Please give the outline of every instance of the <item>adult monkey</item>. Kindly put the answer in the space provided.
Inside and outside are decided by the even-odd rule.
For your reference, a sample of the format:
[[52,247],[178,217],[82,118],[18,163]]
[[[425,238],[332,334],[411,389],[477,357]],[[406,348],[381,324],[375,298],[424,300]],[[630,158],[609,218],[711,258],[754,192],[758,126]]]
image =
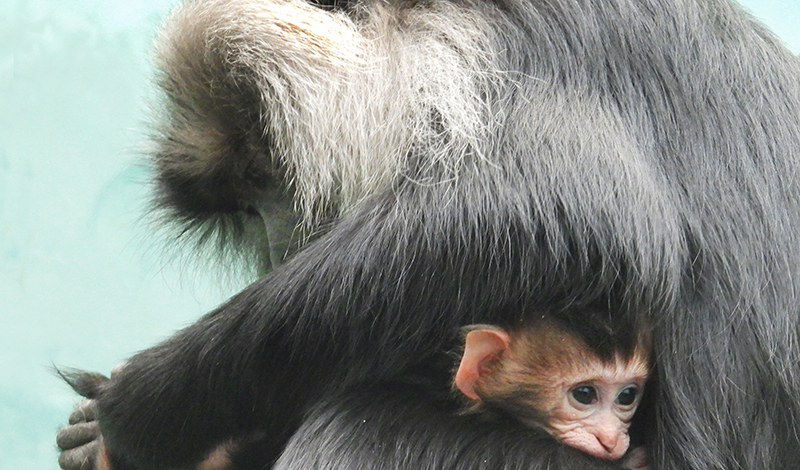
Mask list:
[[[655,410],[645,423],[653,468],[793,468],[798,458],[799,335],[800,201],[796,175],[800,157],[800,61],[729,0],[648,0],[362,1],[309,4],[294,0],[212,0],[185,4],[173,17],[158,47],[168,110],[157,160],[164,205],[189,227],[253,249],[261,267],[271,267],[297,244],[287,235],[296,215],[305,234],[328,228],[286,262],[214,312],[162,344],[136,355],[117,376],[97,389],[104,443],[117,468],[187,468],[230,440],[243,446],[238,468],[256,468],[277,458],[278,468],[480,468],[574,468],[578,458],[598,467],[605,465],[516,427],[464,422],[436,392],[446,386],[450,371],[437,360],[466,323],[512,324],[524,312],[605,302],[620,322],[653,325]],[[581,316],[567,315],[566,321],[581,327]],[[269,237],[252,239],[266,224]],[[274,203],[286,218],[270,216]]]

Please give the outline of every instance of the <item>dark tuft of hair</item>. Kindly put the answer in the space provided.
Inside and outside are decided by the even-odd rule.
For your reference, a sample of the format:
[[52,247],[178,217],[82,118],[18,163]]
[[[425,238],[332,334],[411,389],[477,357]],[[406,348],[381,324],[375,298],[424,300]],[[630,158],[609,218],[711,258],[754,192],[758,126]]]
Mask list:
[[104,386],[109,380],[107,377],[101,374],[88,372],[76,369],[63,369],[54,366],[55,373],[61,377],[74,391],[85,398],[94,399],[99,397],[102,393]]

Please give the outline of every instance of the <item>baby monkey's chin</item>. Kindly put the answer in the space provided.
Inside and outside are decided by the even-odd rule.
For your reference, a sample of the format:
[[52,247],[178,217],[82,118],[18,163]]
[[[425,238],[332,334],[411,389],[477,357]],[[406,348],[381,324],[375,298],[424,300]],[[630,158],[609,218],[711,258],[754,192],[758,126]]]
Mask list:
[[629,437],[627,434],[619,436],[615,439],[610,440],[606,438],[596,436],[587,432],[582,432],[569,435],[557,437],[563,444],[595,457],[607,460],[617,460],[622,458],[626,453],[629,447]]

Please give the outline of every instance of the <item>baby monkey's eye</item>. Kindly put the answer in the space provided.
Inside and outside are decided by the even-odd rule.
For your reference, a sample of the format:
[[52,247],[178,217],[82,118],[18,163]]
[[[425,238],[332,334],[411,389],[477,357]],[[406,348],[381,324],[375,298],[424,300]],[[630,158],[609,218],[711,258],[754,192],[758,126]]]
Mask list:
[[632,405],[636,400],[638,391],[636,387],[631,386],[624,389],[620,392],[616,400],[619,405],[626,406]]
[[572,390],[571,394],[574,399],[579,403],[587,405],[593,403],[597,398],[597,393],[594,387],[588,386],[581,386]]

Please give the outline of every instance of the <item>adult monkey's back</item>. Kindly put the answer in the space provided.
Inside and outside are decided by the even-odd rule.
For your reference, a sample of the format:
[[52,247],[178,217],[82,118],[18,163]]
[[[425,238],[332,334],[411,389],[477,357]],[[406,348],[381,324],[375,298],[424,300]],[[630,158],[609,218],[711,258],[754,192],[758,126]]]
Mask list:
[[[164,343],[133,357],[120,374],[98,390],[104,442],[113,458],[134,468],[174,468],[196,463],[216,445],[256,435],[262,461],[271,462],[294,433],[280,464],[290,467],[467,468],[500,464],[540,469],[580,457],[540,439],[497,448],[516,435],[498,424],[489,432],[474,433],[490,425],[452,416],[448,401],[425,400],[446,387],[450,371],[439,360],[457,338],[459,326],[477,323],[508,324],[533,311],[602,303],[622,322],[653,325],[656,407],[645,423],[654,468],[793,468],[798,457],[799,336],[800,198],[797,184],[800,159],[800,62],[737,6],[725,0],[331,2],[215,0],[188,3],[172,18],[158,48],[168,109],[156,160],[166,212],[226,248],[240,245],[262,269],[277,268],[205,318]],[[299,244],[293,235],[316,234],[282,266],[277,264]],[[388,394],[397,411],[377,407]]]

